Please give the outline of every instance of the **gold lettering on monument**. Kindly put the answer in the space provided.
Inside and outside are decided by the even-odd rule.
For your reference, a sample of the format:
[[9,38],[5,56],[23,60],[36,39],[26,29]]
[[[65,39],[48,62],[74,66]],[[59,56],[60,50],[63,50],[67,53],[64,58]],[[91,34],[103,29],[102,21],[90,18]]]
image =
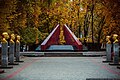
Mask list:
[[62,45],[66,43],[63,30],[63,27],[61,25],[60,30],[59,41],[59,45],[60,44]]

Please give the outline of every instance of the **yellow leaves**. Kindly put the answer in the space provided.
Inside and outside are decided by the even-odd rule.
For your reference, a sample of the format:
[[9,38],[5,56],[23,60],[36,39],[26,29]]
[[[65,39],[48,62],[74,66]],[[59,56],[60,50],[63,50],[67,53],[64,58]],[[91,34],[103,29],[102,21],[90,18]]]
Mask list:
[[42,20],[41,23],[45,23],[46,21],[47,20]]
[[36,27],[38,24],[38,20],[35,20],[34,23]]
[[26,19],[22,19],[22,21],[20,23],[23,28],[26,26],[27,19],[26,21]]
[[34,13],[34,8],[33,7],[29,7],[29,11],[30,13]]
[[41,8],[40,7],[36,5],[34,8],[34,14],[36,15],[40,15],[41,11]]

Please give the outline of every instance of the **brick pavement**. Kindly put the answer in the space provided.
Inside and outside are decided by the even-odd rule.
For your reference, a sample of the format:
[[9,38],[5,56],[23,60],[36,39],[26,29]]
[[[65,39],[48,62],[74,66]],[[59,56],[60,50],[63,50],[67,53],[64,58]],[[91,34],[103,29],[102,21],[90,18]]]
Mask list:
[[102,63],[103,60],[105,60],[101,57],[26,57],[22,60],[26,61],[23,63],[19,63],[21,64],[13,67],[15,68],[11,69],[5,70],[6,73],[2,74],[0,74],[0,80],[86,80],[86,78],[119,78],[120,80],[120,69],[117,69],[116,66],[111,66],[106,63]]

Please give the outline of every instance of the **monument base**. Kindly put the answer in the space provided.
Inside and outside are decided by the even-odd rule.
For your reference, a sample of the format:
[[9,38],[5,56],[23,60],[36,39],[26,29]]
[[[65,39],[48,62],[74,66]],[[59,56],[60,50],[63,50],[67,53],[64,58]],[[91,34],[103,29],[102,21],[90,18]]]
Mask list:
[[14,61],[17,62],[25,62],[23,61]]
[[118,69],[120,69],[120,66],[117,66]]
[[5,72],[5,71],[0,69],[0,74]]
[[108,64],[114,66],[118,65],[119,67],[120,64],[118,63],[119,64],[115,63],[110,63]]
[[71,45],[52,45],[46,50],[51,50],[55,51],[53,50],[58,51],[70,51],[74,50],[73,46]]
[[101,61],[104,63],[109,63],[113,61],[111,61]]
[[8,65],[19,65],[19,63],[15,62],[13,63],[8,63]]
[[9,69],[13,68],[13,66],[9,66],[9,65],[5,67],[4,66],[0,66],[0,69]]

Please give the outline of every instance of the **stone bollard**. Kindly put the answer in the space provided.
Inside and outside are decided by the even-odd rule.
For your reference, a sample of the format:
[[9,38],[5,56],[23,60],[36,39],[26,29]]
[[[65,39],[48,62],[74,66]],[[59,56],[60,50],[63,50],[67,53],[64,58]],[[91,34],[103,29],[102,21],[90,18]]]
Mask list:
[[119,64],[119,43],[114,43],[113,46],[113,50],[114,54],[113,61],[114,64]]
[[1,44],[2,42],[2,48],[1,61],[1,67],[0,68],[14,68],[12,66],[8,66],[8,43],[6,39],[10,38],[9,37],[8,33],[6,32],[5,32],[2,34],[3,38]]
[[112,62],[111,57],[111,50],[112,44],[111,46],[110,36],[106,36],[106,42],[107,40],[106,47],[106,61],[102,61],[105,62]]
[[[120,66],[117,66],[118,69],[120,69]],[[120,47],[119,48],[120,50]],[[120,56],[120,53],[119,54]]]
[[14,43],[15,35],[13,34],[11,34],[11,38],[9,44],[10,42],[9,55],[9,65],[18,65],[18,63],[14,62],[14,55],[15,49],[14,51],[15,45],[15,41]]
[[105,62],[112,62],[111,57],[111,49],[112,45],[110,44],[106,44],[106,61],[102,61]]
[[113,63],[110,63],[110,65],[120,65],[119,62],[119,44],[117,39],[118,35],[116,34],[114,34],[113,37],[114,42],[113,43],[113,53],[114,51]]
[[[4,70],[0,69],[0,74],[6,72]],[[0,50],[0,66],[1,64],[1,48]]]
[[16,62],[23,62],[25,61],[20,61],[20,37],[21,36],[17,35],[16,46]]
[[0,46],[0,66],[1,64],[1,54],[2,56],[1,51],[1,43]]

